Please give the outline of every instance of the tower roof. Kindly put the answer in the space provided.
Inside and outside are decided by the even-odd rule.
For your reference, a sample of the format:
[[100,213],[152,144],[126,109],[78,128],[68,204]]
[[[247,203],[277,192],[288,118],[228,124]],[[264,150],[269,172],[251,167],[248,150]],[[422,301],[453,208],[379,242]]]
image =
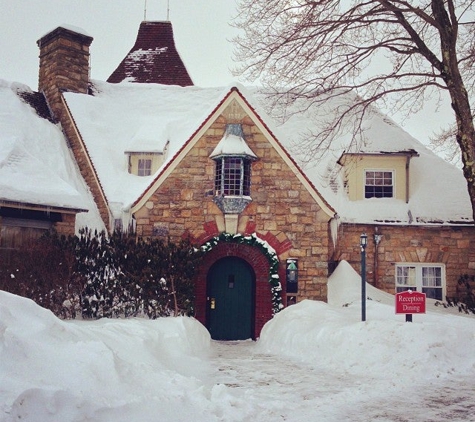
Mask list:
[[193,83],[177,50],[174,41],[172,24],[168,21],[143,21],[140,26],[135,44],[113,73],[110,76],[107,81],[113,83],[118,83],[126,80],[139,83],[156,83],[168,85],[192,86]]

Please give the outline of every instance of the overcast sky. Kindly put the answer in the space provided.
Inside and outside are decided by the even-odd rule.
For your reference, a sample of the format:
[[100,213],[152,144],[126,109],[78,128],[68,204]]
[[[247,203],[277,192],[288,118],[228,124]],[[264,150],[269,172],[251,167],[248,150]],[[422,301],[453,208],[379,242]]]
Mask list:
[[[144,19],[145,3],[147,7],[146,20],[167,20],[167,0],[0,0],[0,25],[2,32],[0,39],[0,78],[23,83],[37,90],[38,70],[38,49],[36,41],[51,30],[62,24],[74,25],[83,29],[94,38],[91,48],[91,75],[93,79],[106,80],[115,69],[134,44],[139,26]],[[236,13],[236,0],[169,0],[170,7],[169,18],[173,26],[177,48],[195,85],[204,87],[228,85],[237,79],[231,75],[230,69],[233,65],[232,57],[233,47],[230,39],[238,32],[228,24]],[[403,128],[424,142],[440,127],[440,122],[445,122],[452,118],[448,106],[442,112],[436,113],[433,107],[427,107],[424,113],[415,116],[404,122]],[[403,123],[401,116],[392,116],[399,124]]]

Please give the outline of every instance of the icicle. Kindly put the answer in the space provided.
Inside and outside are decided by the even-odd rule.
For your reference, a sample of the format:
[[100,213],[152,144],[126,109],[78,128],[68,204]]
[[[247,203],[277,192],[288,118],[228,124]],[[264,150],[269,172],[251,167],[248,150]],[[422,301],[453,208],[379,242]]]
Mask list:
[[135,232],[135,224],[136,222],[131,213],[129,209],[125,211],[123,210],[121,214],[122,229],[124,233]]
[[330,231],[334,249],[336,249],[338,238],[338,231],[340,224],[340,218],[337,213],[330,221]]

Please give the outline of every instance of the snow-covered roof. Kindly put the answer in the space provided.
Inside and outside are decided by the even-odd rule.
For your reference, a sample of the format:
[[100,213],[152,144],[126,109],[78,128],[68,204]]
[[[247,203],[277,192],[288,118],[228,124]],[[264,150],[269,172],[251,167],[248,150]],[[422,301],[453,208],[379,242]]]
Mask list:
[[[283,121],[266,113],[266,97],[256,90],[238,87],[242,94],[278,140],[283,145],[323,197],[338,213],[342,221],[358,223],[428,224],[467,223],[471,221],[471,208],[462,172],[433,153],[390,119],[376,110],[367,113],[361,127],[363,131],[363,141],[355,151],[351,150],[352,136],[344,131],[318,159],[309,159],[306,150],[302,150],[302,141],[309,138],[309,133],[317,133],[321,124],[321,116],[327,112],[321,106],[296,104],[303,111],[296,113],[289,109],[289,118]],[[140,133],[146,131],[147,149],[160,151],[169,140],[169,152],[158,174],[198,129],[231,88],[203,88],[130,83],[112,84],[94,81],[95,91],[93,96],[65,92],[65,98],[89,152],[109,202],[116,205],[115,209],[127,209],[146,190],[157,174],[146,177],[139,177],[128,173],[127,163],[124,154],[140,141]],[[338,161],[344,152],[355,152],[371,154],[406,153],[414,156],[410,161],[410,202],[388,198],[368,199],[357,201],[350,201],[345,190]],[[339,107],[330,100],[325,109],[334,110]],[[150,133],[156,137],[156,141],[150,140]],[[225,143],[226,147],[233,143]]]
[[234,155],[245,156],[254,158],[258,158],[247,144],[241,133],[233,133],[233,130],[228,128],[225,133],[223,137],[217,145],[211,154],[210,158],[218,157],[224,155]]
[[[350,96],[330,99],[324,106],[313,104],[296,105],[301,112],[290,109],[286,111],[290,117],[276,128],[284,144],[322,195],[337,212],[343,222],[358,223],[426,224],[464,224],[473,222],[471,206],[467,190],[467,186],[461,170],[441,158],[405,131],[391,119],[376,109],[370,108],[366,112],[361,125],[362,138],[358,143],[353,139],[351,128],[355,128],[355,119],[349,119],[339,136],[335,138],[327,148],[315,158],[309,160],[307,151],[300,146],[307,141],[312,134],[318,133],[325,115],[341,107],[343,102],[350,104],[354,99]],[[342,168],[338,161],[344,153],[387,155],[403,154],[411,156],[409,167],[409,202],[391,198],[375,198],[359,200],[350,200],[346,192]]]
[[[168,155],[158,172],[163,168],[193,134],[223,97],[229,89],[217,88],[203,88],[130,83],[110,84],[94,80],[95,92],[94,96],[71,93],[64,93],[65,98],[85,143],[109,203],[118,205],[112,207],[114,212],[128,208],[145,190],[157,175],[157,173],[145,177],[129,174],[127,159],[124,153],[131,150],[131,144],[136,151],[136,140],[146,127],[147,142],[151,152],[163,150],[168,140]],[[155,134],[156,148],[150,138],[151,134]]]
[[54,207],[70,209],[87,209],[84,197],[78,191],[73,182],[75,166],[69,153],[62,133],[58,127],[47,120],[39,117],[32,108],[19,97],[18,93],[31,91],[27,86],[0,81],[0,201],[19,203],[48,207]]

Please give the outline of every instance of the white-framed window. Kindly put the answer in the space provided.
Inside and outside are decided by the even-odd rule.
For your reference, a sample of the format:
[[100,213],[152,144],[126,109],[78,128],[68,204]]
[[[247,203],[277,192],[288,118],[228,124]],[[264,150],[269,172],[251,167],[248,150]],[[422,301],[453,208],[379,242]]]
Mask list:
[[381,170],[369,169],[365,171],[365,183],[364,190],[365,188],[364,197],[367,198],[394,198],[394,170]]
[[251,163],[248,159],[240,157],[225,156],[215,160],[216,164],[215,189],[216,195],[231,196],[250,196],[250,181]]
[[396,280],[396,292],[411,290],[425,293],[427,298],[442,300],[445,296],[445,266],[442,264],[436,264],[403,263],[399,264],[396,264],[396,272],[395,276]]
[[138,176],[147,176],[151,175],[152,161],[152,159],[139,159],[138,162]]

